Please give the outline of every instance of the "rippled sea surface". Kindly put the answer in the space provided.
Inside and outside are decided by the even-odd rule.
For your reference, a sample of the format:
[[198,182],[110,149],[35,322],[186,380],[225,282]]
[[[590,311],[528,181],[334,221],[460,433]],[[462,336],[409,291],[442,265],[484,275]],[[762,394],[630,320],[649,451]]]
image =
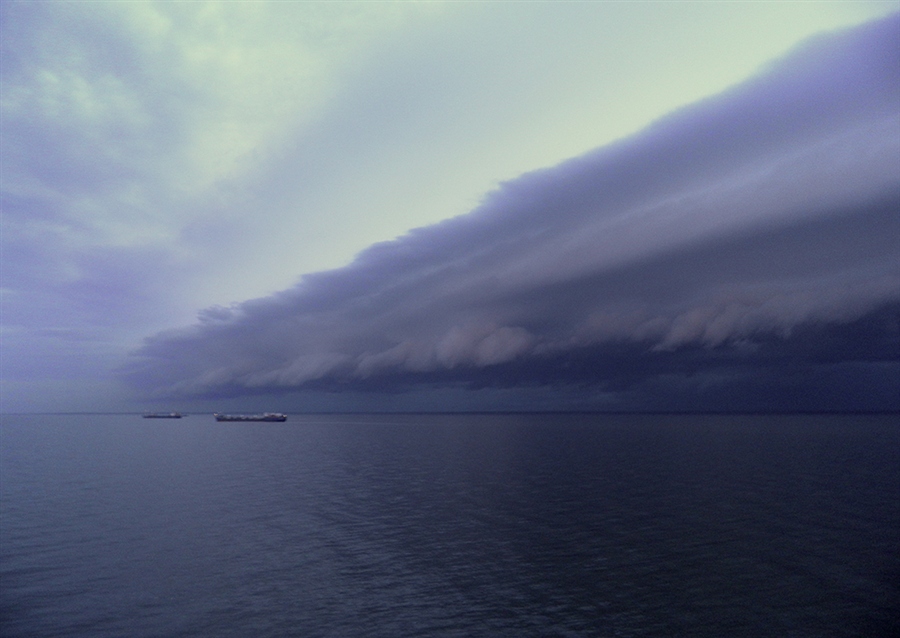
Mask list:
[[293,416],[285,423],[217,423],[206,414],[176,420],[146,420],[134,415],[29,415],[0,419],[0,635],[5,637],[450,636],[896,636],[900,621],[900,431],[896,416],[439,415]]

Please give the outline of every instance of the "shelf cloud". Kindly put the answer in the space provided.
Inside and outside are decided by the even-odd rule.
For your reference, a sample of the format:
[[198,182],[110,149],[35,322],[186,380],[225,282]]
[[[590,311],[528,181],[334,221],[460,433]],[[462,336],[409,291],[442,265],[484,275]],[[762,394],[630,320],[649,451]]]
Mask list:
[[588,385],[612,408],[807,406],[811,408],[900,407],[890,388],[900,379],[900,87],[900,14],[852,29],[813,38],[748,81],[664,117],[637,134],[558,165],[522,175],[490,192],[472,212],[369,247],[344,268],[304,275],[295,286],[271,296],[203,311],[193,326],[152,336],[132,355],[122,374],[139,390],[150,395],[204,397],[301,390],[407,392],[437,387],[549,389]]

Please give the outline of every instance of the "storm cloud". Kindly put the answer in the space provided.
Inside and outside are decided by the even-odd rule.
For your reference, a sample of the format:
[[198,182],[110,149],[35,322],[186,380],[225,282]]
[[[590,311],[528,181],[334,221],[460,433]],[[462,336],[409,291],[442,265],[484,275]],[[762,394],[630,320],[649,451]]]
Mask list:
[[430,388],[591,388],[610,408],[827,409],[899,409],[894,393],[900,377],[900,75],[900,14],[850,30],[813,38],[753,78],[721,94],[672,113],[633,136],[549,168],[522,175],[487,194],[474,211],[367,248],[347,267],[305,275],[295,286],[271,296],[203,311],[194,326],[149,337],[122,374],[147,395],[201,397],[300,390],[406,391]]

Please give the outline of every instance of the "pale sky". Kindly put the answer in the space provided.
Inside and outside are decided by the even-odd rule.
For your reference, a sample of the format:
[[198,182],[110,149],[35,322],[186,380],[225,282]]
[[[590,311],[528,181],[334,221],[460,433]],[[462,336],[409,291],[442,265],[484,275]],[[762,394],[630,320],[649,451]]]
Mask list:
[[[0,147],[3,227],[2,411],[141,409],[142,390],[124,385],[119,371],[146,339],[166,330],[183,329],[248,300],[289,296],[304,275],[347,268],[368,247],[476,210],[485,215],[520,215],[512,204],[490,208],[501,184],[529,184],[527,175],[631,137],[663,117],[767,72],[807,37],[852,27],[899,10],[895,2],[20,2],[2,1],[2,111]],[[521,324],[472,328],[467,322],[447,329],[481,331],[476,365],[489,364],[539,338]],[[504,278],[554,272],[573,250],[552,243],[533,248],[543,261],[503,265]],[[899,176],[875,145],[869,160],[840,165],[845,176],[857,169],[870,185],[880,165],[885,183],[896,184]],[[284,368],[296,371],[332,356],[312,348]],[[374,350],[353,354],[364,370],[381,365]],[[865,123],[873,140],[885,139],[874,118]],[[253,372],[255,379],[289,378],[268,369]],[[815,142],[832,158],[838,146],[824,138]],[[681,342],[673,328],[661,339],[670,346]],[[611,240],[605,254],[615,255],[620,240]],[[797,160],[799,180],[809,165]],[[835,190],[838,199],[856,190]]]

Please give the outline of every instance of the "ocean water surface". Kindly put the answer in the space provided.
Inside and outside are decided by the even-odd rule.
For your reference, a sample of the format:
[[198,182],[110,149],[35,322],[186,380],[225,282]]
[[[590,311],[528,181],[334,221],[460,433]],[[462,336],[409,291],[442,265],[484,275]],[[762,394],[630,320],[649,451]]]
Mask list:
[[210,415],[192,415],[180,420],[152,420],[133,415],[7,415],[0,418],[0,635],[7,637],[234,637],[705,636],[897,636],[900,618],[900,427],[894,416],[554,415],[292,415],[286,423],[216,423]]

